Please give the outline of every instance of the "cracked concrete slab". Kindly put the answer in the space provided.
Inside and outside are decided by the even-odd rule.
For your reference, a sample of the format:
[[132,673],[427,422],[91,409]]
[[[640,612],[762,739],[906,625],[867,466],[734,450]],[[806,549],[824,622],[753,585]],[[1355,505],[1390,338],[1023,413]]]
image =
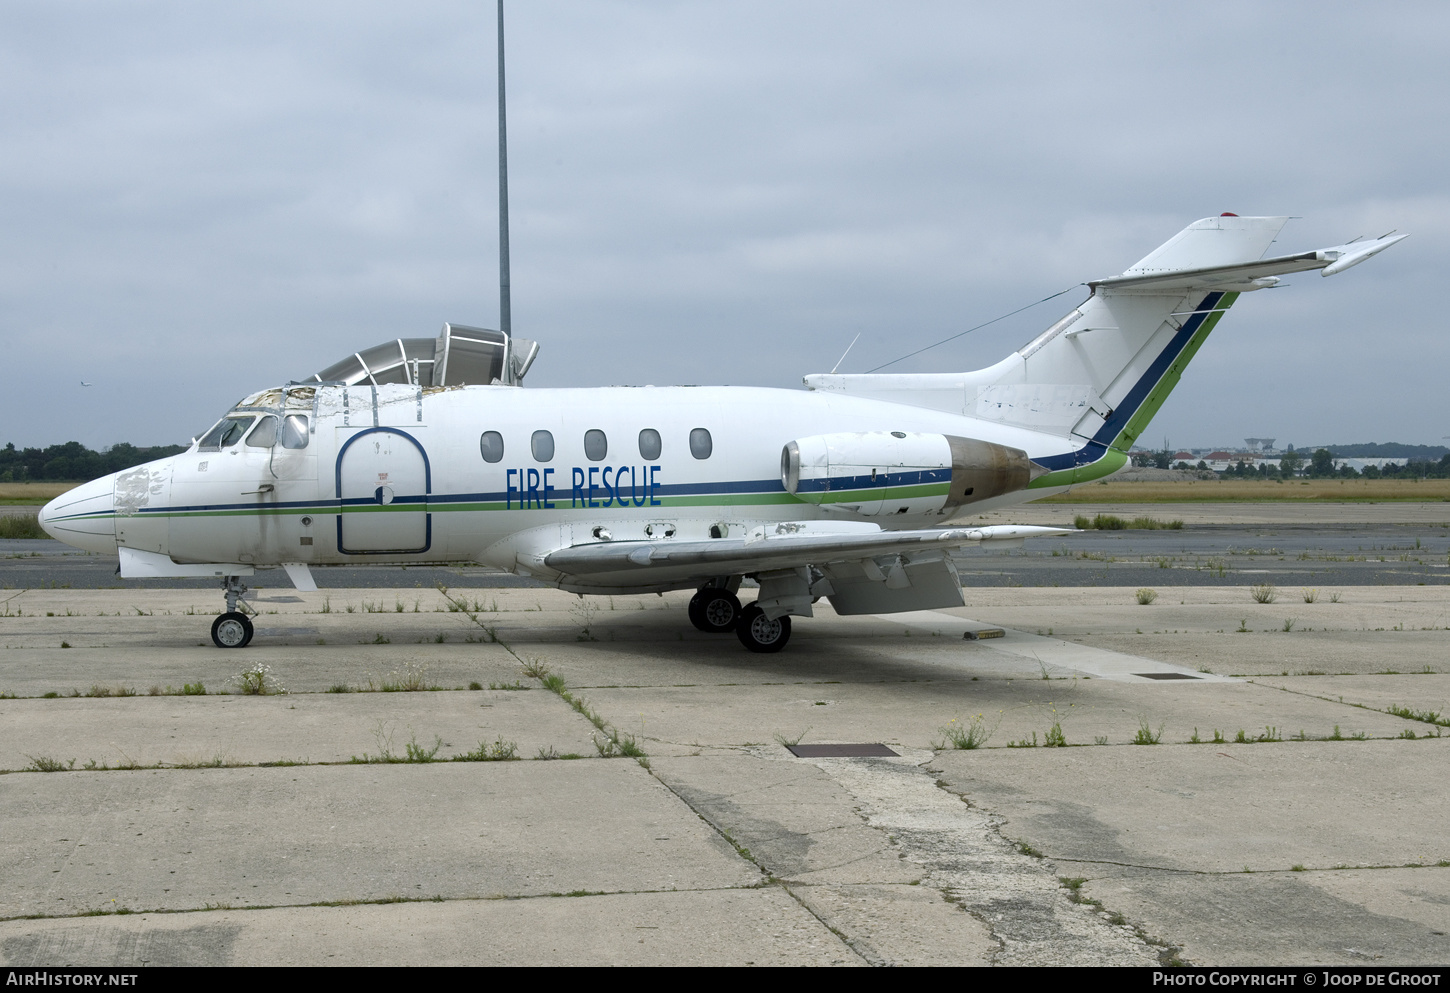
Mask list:
[[243,655],[223,654],[210,645],[186,648],[133,646],[60,649],[56,647],[9,649],[24,654],[24,665],[4,665],[10,654],[0,649],[0,693],[33,698],[53,692],[62,696],[89,694],[94,686],[109,692],[119,688],[144,696],[151,692],[179,692],[187,683],[201,683],[210,694],[236,691],[241,670],[265,664],[282,685],[294,692],[318,693],[339,685],[354,689],[415,676],[430,685],[451,689],[467,687],[471,682],[509,684],[520,679],[519,662],[500,645],[484,644],[373,645],[249,646]]
[[1450,720],[1450,675],[1410,673],[1402,675],[1343,676],[1323,677],[1255,677],[1255,683],[1330,701],[1342,702],[1388,712],[1393,708],[1403,708],[1422,714],[1426,726],[1418,729],[1417,733],[1435,733],[1436,727],[1431,720]]
[[24,770],[39,757],[86,766],[241,764],[270,762],[335,763],[390,752],[401,757],[410,741],[427,750],[438,745],[437,758],[444,759],[499,741],[516,744],[519,758],[532,758],[541,748],[593,757],[595,728],[553,694],[536,688],[520,691],[492,691],[320,694],[2,700],[0,704],[0,769]]
[[0,916],[79,913],[99,909],[189,909],[215,905],[249,906],[415,897],[472,898],[594,891],[633,891],[755,886],[762,877],[655,779],[630,760],[593,760],[570,762],[522,762],[13,774],[0,777],[0,808],[6,811],[0,858],[7,884],[0,896]]
[[1242,728],[1248,736],[1265,735],[1270,727],[1286,739],[1302,730],[1310,737],[1327,737],[1338,727],[1344,736],[1395,737],[1416,724],[1394,716],[1245,683],[1196,684],[1180,681],[1135,686],[1103,680],[1035,679],[942,683],[834,684],[597,688],[580,691],[607,713],[623,715],[618,723],[660,754],[687,754],[703,748],[760,744],[780,738],[791,742],[880,742],[929,749],[947,740],[950,728],[980,719],[992,732],[988,742],[994,749],[1017,742],[1044,742],[1053,724],[1059,724],[1069,744],[1089,744],[1101,738],[1113,745],[1132,743],[1145,722],[1167,742],[1188,740],[1197,728],[1201,738],[1211,741],[1216,729],[1231,741]]
[[1244,745],[1195,745],[939,753],[932,764],[950,788],[1006,817],[1006,833],[1055,859],[1088,863],[1105,862],[1195,872],[1283,871],[1299,865],[1317,869],[1339,866],[1384,866],[1450,858],[1450,797],[1434,786],[1427,770],[1444,767],[1450,740],[1287,742]]
[[[1082,886],[1084,896],[1100,900],[1155,934],[1172,935],[1185,961],[1196,964],[1305,966],[1442,965],[1450,956],[1446,906],[1401,891],[1434,887],[1438,896],[1444,893],[1444,869],[1396,870],[1356,873],[1265,873],[1207,874],[1163,873],[1095,866],[1068,869],[1083,875],[1103,873]],[[1425,879],[1425,884],[1406,880],[1409,872]],[[1337,877],[1325,886],[1326,876]]]
[[322,966],[326,965],[459,966],[581,965],[676,966],[862,965],[862,959],[781,888],[622,894],[578,897],[272,909],[0,923],[0,964],[11,968],[44,965]]

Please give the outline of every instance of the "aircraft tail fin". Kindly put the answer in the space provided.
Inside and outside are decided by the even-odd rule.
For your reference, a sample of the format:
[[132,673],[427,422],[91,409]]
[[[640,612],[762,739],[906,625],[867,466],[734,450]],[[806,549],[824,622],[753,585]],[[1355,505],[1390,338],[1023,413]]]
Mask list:
[[[1109,450],[1127,452],[1162,404],[1209,333],[1241,293],[1275,286],[1283,274],[1318,269],[1328,276],[1357,264],[1407,236],[1395,235],[1292,255],[1264,257],[1289,218],[1220,216],[1195,221],[1120,275],[1089,282],[1089,299],[1018,350],[989,368],[966,373],[805,377],[808,387],[946,410],[1068,439],[1073,450],[1045,467],[1055,470],[1100,461]],[[1033,485],[1053,485],[1055,481],[1045,476]]]

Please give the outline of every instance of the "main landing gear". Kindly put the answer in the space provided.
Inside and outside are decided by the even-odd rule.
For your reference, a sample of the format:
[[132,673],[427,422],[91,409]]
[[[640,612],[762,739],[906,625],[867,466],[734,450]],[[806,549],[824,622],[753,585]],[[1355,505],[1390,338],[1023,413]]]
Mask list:
[[222,648],[238,648],[245,647],[253,637],[254,629],[250,619],[237,609],[239,602],[249,588],[239,580],[239,576],[224,577],[222,584],[226,599],[227,611],[215,619],[211,631],[211,637],[216,646]]
[[696,628],[707,633],[726,633],[733,630],[744,647],[755,653],[774,653],[784,648],[790,637],[791,623],[789,615],[772,620],[767,618],[763,610],[754,604],[742,607],[734,593],[724,587],[704,587],[690,601],[688,611],[690,619]]
[[729,590],[718,587],[706,587],[697,592],[690,602],[688,608],[689,618],[696,628],[705,633],[725,633],[734,629],[741,615],[742,608],[738,598]]

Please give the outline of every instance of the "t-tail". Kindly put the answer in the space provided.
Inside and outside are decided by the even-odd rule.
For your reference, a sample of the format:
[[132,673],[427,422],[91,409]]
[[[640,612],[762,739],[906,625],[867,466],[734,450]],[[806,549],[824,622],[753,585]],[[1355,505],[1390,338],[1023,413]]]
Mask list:
[[1144,431],[1214,327],[1241,293],[1271,287],[1285,274],[1318,269],[1326,276],[1351,268],[1407,236],[1401,233],[1293,255],[1264,257],[1289,218],[1224,215],[1196,221],[1120,275],[1089,282],[1090,298],[1021,348],[991,367],[966,373],[806,376],[807,387],[945,410],[1063,440],[1056,454],[1033,457],[1043,471],[1029,484],[1032,489],[1064,486],[1106,476],[1127,463],[1127,452]]

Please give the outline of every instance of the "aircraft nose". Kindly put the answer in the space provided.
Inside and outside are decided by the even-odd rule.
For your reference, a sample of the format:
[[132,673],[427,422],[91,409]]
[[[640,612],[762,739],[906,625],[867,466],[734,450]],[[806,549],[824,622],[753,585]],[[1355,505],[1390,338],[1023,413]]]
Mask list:
[[101,553],[114,553],[116,549],[114,507],[114,476],[108,476],[79,486],[53,499],[42,508],[38,515],[39,524],[52,537],[80,549]]

